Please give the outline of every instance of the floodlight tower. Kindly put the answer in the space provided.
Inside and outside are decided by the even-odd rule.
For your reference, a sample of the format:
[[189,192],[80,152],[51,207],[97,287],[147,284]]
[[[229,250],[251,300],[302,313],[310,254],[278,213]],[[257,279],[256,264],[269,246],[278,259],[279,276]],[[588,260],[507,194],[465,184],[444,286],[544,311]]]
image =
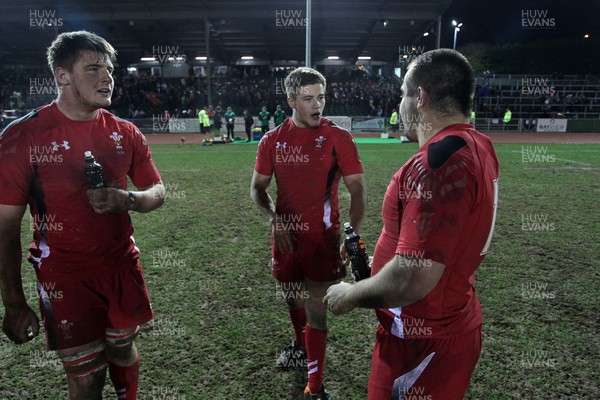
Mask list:
[[464,24],[462,23],[460,23],[455,20],[452,20],[452,24],[454,27],[454,40],[453,49],[456,49],[457,36],[461,26]]

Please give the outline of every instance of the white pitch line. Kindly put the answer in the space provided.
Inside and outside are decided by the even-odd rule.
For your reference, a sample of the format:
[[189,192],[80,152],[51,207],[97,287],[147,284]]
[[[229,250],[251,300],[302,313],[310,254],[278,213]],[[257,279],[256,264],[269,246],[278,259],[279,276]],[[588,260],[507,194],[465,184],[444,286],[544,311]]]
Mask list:
[[[594,167],[596,165],[581,162],[573,160],[566,159],[554,157],[555,160],[557,160],[574,163],[590,167]],[[512,150],[513,153],[524,154],[529,154],[527,153],[523,153],[522,151]]]
[[593,166],[593,164],[589,164],[573,160],[559,158],[555,157],[556,160],[559,160],[569,162],[580,164],[586,166]]
[[161,169],[160,172],[199,172],[205,171],[206,170],[198,169]]

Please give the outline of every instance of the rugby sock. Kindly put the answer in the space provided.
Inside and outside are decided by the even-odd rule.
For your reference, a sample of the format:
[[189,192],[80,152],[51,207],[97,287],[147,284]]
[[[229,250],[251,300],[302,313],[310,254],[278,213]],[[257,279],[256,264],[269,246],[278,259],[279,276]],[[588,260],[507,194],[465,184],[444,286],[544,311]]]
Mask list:
[[122,400],[136,400],[137,396],[139,378],[140,358],[139,355],[135,363],[126,367],[117,365],[113,363],[109,363],[109,372],[111,380],[115,388],[117,395],[117,399]]
[[306,320],[306,316],[304,307],[296,309],[289,309],[289,313],[295,333],[295,343],[300,347],[305,347],[305,336]]
[[312,394],[318,393],[322,390],[323,382],[323,374],[325,358],[326,348],[327,330],[320,330],[313,328],[307,324],[306,327],[306,347],[308,363],[308,388]]

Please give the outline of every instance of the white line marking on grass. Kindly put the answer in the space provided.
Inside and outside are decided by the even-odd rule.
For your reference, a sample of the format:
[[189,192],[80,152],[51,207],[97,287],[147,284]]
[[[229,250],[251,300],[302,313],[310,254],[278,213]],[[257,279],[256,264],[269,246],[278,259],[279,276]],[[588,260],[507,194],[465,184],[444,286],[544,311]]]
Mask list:
[[[573,160],[566,159],[555,157],[553,158],[556,160],[557,160],[574,163],[590,167],[595,167],[595,165],[581,162]],[[513,153],[523,154],[523,152],[522,151],[512,150]]]
[[205,171],[207,170],[197,169],[160,169],[160,172],[200,172]]
[[590,164],[577,161],[573,160],[559,158],[555,157],[556,160],[564,161],[569,162],[575,163],[591,167],[594,164]]
[[600,171],[600,168],[596,167],[589,167],[567,166],[557,166],[555,167],[524,167],[524,169],[531,170],[554,170],[558,168],[558,169],[565,170],[572,170],[593,171]]

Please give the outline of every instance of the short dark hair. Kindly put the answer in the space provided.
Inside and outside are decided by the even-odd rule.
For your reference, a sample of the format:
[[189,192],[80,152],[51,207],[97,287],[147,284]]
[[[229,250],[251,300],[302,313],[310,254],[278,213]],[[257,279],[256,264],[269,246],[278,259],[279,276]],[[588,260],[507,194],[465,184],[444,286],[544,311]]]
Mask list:
[[432,109],[442,115],[449,115],[458,112],[468,116],[473,106],[474,84],[474,74],[471,66],[467,58],[457,51],[450,49],[438,49],[426,52],[420,55],[409,64],[407,71],[412,71],[411,78],[406,84],[408,96],[414,96],[419,86],[423,87],[428,93],[432,101]]
[[321,84],[325,90],[326,86],[326,79],[319,71],[306,67],[301,67],[292,71],[285,79],[284,84],[288,98],[291,98],[295,99],[300,87],[315,84]]
[[48,64],[53,74],[59,66],[71,72],[74,65],[81,56],[82,52],[89,51],[109,56],[111,62],[115,62],[117,52],[110,43],[101,37],[93,33],[86,31],[63,32],[54,40],[47,50],[47,58]]

